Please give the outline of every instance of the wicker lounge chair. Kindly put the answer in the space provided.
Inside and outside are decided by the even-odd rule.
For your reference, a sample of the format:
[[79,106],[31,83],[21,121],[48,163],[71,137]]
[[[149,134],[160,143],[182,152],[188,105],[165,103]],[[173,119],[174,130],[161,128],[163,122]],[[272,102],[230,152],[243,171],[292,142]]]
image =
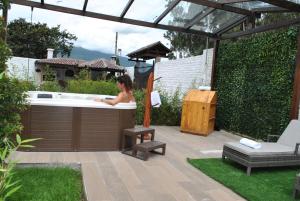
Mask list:
[[[292,120],[287,127],[276,143],[264,142],[260,149],[253,149],[237,142],[233,142],[225,143],[222,156],[223,159],[227,158],[247,167],[247,175],[251,175],[251,168],[260,167],[286,166],[291,166],[300,165],[300,153],[299,155],[298,150],[300,143],[300,120]],[[274,135],[268,137],[268,142],[270,137],[274,137]]]

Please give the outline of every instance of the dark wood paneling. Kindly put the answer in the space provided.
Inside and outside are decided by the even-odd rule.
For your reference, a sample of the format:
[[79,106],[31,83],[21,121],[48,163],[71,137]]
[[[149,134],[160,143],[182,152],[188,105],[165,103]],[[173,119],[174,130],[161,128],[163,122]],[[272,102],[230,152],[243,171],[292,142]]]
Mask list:
[[21,114],[21,122],[23,126],[23,129],[21,135],[22,138],[27,139],[31,137],[30,135],[31,131],[31,115],[30,108],[29,108]]
[[72,149],[73,151],[77,151],[79,150],[80,142],[81,124],[81,108],[73,108],[73,112],[72,127]]
[[43,138],[33,143],[34,146],[36,146],[32,151],[70,151],[72,147],[72,116],[73,112],[72,108],[64,107],[39,106],[38,106],[31,106],[31,138]]
[[70,136],[71,131],[43,131],[33,130],[32,133],[32,138],[43,138],[33,143],[32,144],[36,147],[31,151],[72,151],[72,145],[71,147],[72,142],[71,135]]
[[79,150],[83,151],[94,150],[100,151],[113,150],[119,150],[119,110],[109,109],[82,108],[81,113],[81,125],[80,142],[80,146]]
[[136,110],[120,110],[119,116],[120,114],[119,134],[119,149],[121,150],[122,148],[123,132],[124,129],[133,128],[135,127],[135,122]]
[[42,139],[32,143],[36,147],[33,149],[28,150],[30,151],[107,151],[120,150],[121,146],[121,138],[124,128],[133,128],[135,123],[135,110],[124,110],[89,108],[56,107],[44,106],[31,106],[29,110],[25,111],[22,115],[22,122],[24,126],[23,137],[26,138],[42,138]]

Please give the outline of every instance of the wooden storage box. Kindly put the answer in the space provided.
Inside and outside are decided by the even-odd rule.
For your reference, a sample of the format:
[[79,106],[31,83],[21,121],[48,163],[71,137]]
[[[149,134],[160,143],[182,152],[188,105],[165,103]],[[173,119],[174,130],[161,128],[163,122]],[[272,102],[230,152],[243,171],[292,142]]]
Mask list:
[[185,97],[183,102],[181,122],[181,131],[184,132],[207,136],[209,134],[214,130],[215,119],[216,105],[216,99],[217,99],[215,91],[190,90]]

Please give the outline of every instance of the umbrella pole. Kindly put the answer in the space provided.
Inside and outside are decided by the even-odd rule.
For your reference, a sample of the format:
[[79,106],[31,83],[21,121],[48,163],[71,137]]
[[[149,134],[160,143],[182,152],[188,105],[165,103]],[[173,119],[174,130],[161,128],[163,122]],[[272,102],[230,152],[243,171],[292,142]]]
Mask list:
[[[144,119],[143,126],[147,128],[151,127],[150,126],[151,117],[150,119],[151,113],[151,93],[153,89],[154,76],[153,72],[151,72],[148,79],[147,84],[145,99],[145,108]],[[149,134],[148,134],[144,136],[144,139],[148,139],[150,138]]]

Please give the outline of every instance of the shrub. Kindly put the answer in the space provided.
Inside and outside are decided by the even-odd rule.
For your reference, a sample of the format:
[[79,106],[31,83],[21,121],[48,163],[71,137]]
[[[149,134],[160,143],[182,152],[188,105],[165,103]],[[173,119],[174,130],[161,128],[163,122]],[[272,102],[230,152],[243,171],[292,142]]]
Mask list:
[[43,91],[58,92],[62,92],[63,90],[62,88],[57,81],[44,81],[39,88],[39,90]]
[[[171,95],[166,92],[162,90],[158,90],[160,94],[162,105],[158,108],[151,107],[151,124],[154,125],[161,125],[176,126],[180,125],[181,112],[181,108],[182,104],[180,98],[180,93],[178,89],[177,89],[175,93]],[[144,113],[145,107],[145,91],[139,90],[137,90],[133,92],[137,103],[136,118],[136,123],[139,124],[143,124]]]
[[[11,50],[9,48],[6,44],[1,38],[0,41],[0,73],[4,71],[6,68],[6,63],[9,58],[12,54]],[[3,20],[1,16],[0,18],[0,36],[2,37],[4,34]]]
[[154,125],[159,125],[176,126],[180,125],[182,103],[180,97],[180,92],[178,88],[174,93],[175,94],[169,94],[165,91],[161,90],[159,91],[160,93],[162,103],[160,107],[158,108],[152,108],[151,119],[151,123]]
[[[6,62],[11,54],[11,51],[8,47],[3,39],[5,34],[5,31],[2,18],[0,20],[0,33],[1,37],[0,42],[0,200],[5,201],[14,193],[20,188],[20,185],[12,180],[14,167],[15,167],[15,162],[11,161],[8,157],[20,147],[24,146],[31,147],[25,144],[34,140],[28,140],[22,141],[20,135],[19,135],[22,129],[22,125],[20,121],[20,113],[26,109],[26,105],[25,98],[26,96],[24,92],[25,88],[18,80],[14,79],[10,79],[5,76],[4,72],[6,69]],[[7,9],[9,6],[9,0],[2,0],[1,2],[2,10],[3,8]],[[16,137],[16,140],[11,140]]]
[[295,65],[296,46],[298,30],[293,28],[272,32],[267,32],[234,42],[230,41],[221,43],[219,48],[216,71],[216,89],[218,94],[217,115],[217,123],[218,127],[228,130],[248,135],[257,139],[263,139],[269,134],[280,134],[287,125],[289,121],[289,116],[291,105],[292,90]]
[[55,81],[56,79],[55,71],[53,71],[47,64],[44,68],[44,71],[43,80],[48,81]]
[[143,90],[136,90],[134,91],[134,95],[136,102],[137,106],[136,113],[136,124],[141,125],[143,124],[144,115],[145,107],[145,91]]
[[20,81],[20,83],[23,87],[25,92],[26,91],[33,91],[37,90],[37,87],[33,81]]
[[1,101],[0,108],[0,147],[3,147],[3,139],[14,134],[18,133],[22,130],[22,126],[20,122],[20,113],[27,108],[26,107],[25,101],[26,95],[23,93],[25,88],[21,84],[18,80],[14,79],[12,80],[8,78],[4,75],[0,81],[0,103]]
[[93,94],[98,94],[113,95],[117,95],[119,92],[119,90],[114,82],[102,81],[82,80],[69,80],[67,85],[66,92],[74,93]]
[[[19,183],[12,182],[13,173],[12,173],[15,166],[15,162],[8,159],[9,155],[20,147],[31,147],[25,144],[33,140],[28,140],[22,141],[19,135],[22,129],[22,125],[20,121],[20,113],[26,109],[26,103],[25,99],[26,95],[24,92],[24,87],[18,80],[14,79],[10,79],[2,73],[0,76],[0,141],[0,200],[4,201],[21,187],[17,184]],[[16,135],[16,140],[12,140]]]
[[78,75],[75,75],[75,79],[80,80],[90,80],[90,71],[86,69],[83,69],[82,71],[81,69]]

